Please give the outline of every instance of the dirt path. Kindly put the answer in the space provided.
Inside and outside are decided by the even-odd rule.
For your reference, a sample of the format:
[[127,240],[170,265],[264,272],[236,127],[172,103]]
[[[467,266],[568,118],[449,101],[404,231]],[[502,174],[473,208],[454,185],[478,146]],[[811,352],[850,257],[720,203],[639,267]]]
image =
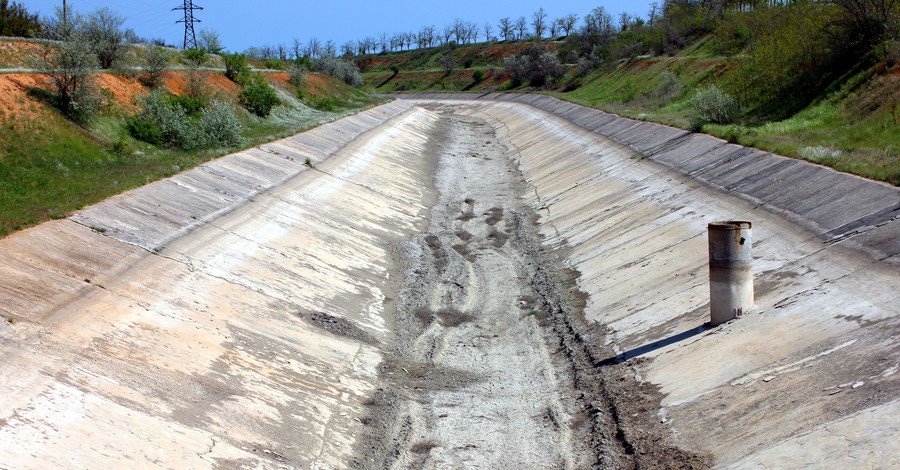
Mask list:
[[402,249],[408,266],[397,309],[396,331],[402,332],[395,358],[381,371],[388,384],[372,404],[374,425],[362,467],[383,468],[564,468],[583,467],[592,458],[582,444],[573,444],[573,416],[563,402],[564,396],[539,324],[539,312],[530,283],[534,275],[535,259],[522,248],[528,217],[518,203],[518,175],[490,126],[469,118],[445,114],[431,148],[440,158],[435,181],[439,194],[428,232],[419,235]]
[[[689,457],[670,447],[666,438],[653,431],[654,423],[631,423],[628,418],[657,398],[634,381],[634,373],[624,365],[598,366],[613,353],[603,350],[599,326],[587,326],[581,313],[583,304],[571,273],[560,265],[561,254],[544,251],[534,229],[533,214],[518,201],[529,190],[515,164],[517,153],[489,123],[441,106],[441,118],[430,140],[429,152],[438,162],[434,181],[438,195],[428,230],[397,249],[405,274],[397,287],[398,295],[392,328],[397,336],[395,349],[388,352],[380,373],[383,385],[368,404],[365,433],[357,442],[358,458],[351,464],[358,468],[692,468]],[[615,391],[605,384],[616,377]]]

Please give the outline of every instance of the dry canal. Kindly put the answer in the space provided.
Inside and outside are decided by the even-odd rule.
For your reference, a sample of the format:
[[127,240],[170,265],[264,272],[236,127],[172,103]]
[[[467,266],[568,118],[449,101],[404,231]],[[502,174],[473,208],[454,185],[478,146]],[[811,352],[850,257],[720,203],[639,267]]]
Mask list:
[[[408,97],[296,136],[233,155],[0,240],[0,352],[0,468],[583,468],[798,467],[887,468],[900,466],[900,327],[900,192],[895,188],[663,126],[635,122],[538,96],[431,96]],[[714,220],[751,220],[757,305],[736,321],[710,329],[705,227]]]

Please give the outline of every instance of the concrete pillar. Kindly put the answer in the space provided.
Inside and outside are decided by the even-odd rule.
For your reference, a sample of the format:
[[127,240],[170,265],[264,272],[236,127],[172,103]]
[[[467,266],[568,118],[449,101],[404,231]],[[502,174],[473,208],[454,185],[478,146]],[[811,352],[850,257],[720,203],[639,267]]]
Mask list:
[[716,326],[736,318],[748,311],[754,304],[754,296],[751,249],[751,223],[744,221],[725,221],[708,223],[711,325]]

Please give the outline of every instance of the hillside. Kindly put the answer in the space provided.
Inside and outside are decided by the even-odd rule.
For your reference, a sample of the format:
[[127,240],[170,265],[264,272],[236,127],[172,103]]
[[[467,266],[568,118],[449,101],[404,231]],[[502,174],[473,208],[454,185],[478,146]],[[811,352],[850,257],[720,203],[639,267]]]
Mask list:
[[[34,42],[3,40],[0,44],[0,67],[17,73],[0,72],[0,236],[51,219],[63,217],[72,211],[122,192],[177,173],[222,155],[293,134],[348,114],[378,101],[330,77],[314,73],[305,74],[302,88],[291,85],[288,72],[264,73],[265,81],[274,88],[281,103],[264,119],[240,107],[238,95],[242,87],[225,77],[220,70],[205,69],[200,71],[206,102],[221,101],[232,105],[242,129],[238,143],[191,149],[183,149],[167,145],[155,145],[136,139],[127,129],[130,119],[140,111],[139,101],[151,91],[138,72],[101,73],[96,77],[101,103],[97,115],[83,123],[74,122],[51,104],[49,79],[44,75],[18,72],[30,65],[28,59],[38,45]],[[163,77],[162,90],[175,96],[187,96],[191,72],[174,63]],[[205,67],[214,67],[220,60],[214,57]]]
[[[742,72],[740,65],[748,55],[720,55],[716,36],[711,34],[696,39],[673,55],[645,55],[618,60],[588,71],[575,64],[565,65],[566,75],[551,84],[538,87],[526,83],[514,84],[502,59],[520,54],[532,44],[520,42],[463,46],[384,54],[358,60],[367,85],[377,93],[429,92],[479,92],[508,91],[546,93],[565,100],[625,116],[709,133],[733,142],[807,160],[866,177],[900,185],[900,110],[900,47],[897,41],[888,44],[892,49],[859,57],[837,72],[813,94],[793,100],[782,97],[769,100],[766,108],[749,106],[750,99],[738,98],[739,116],[730,124],[695,123],[693,99],[710,85],[734,90]],[[552,51],[567,47],[558,41],[539,45]],[[787,96],[798,97],[797,91],[786,90]]]

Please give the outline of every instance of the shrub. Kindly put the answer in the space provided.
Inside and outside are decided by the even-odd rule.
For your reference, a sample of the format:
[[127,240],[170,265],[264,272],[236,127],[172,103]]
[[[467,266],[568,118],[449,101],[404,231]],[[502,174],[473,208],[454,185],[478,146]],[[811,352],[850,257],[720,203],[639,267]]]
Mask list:
[[246,58],[243,54],[235,52],[231,54],[226,54],[222,56],[226,69],[225,74],[232,82],[240,83],[242,77],[246,76],[250,71],[249,67],[246,62]]
[[692,128],[699,129],[702,125],[707,123],[726,124],[731,123],[736,117],[738,110],[737,104],[733,97],[722,91],[714,85],[711,85],[706,88],[699,90],[696,95],[689,103],[690,109],[690,116]]
[[485,74],[484,70],[480,69],[473,70],[472,77],[475,82],[481,82],[484,78]]
[[145,85],[151,88],[155,88],[162,83],[162,76],[168,66],[169,59],[169,55],[165,49],[159,46],[151,46],[146,50],[144,58],[144,70],[145,76],[143,81]]
[[194,67],[199,67],[203,65],[208,59],[208,55],[206,50],[202,48],[193,48],[182,51],[182,55],[183,61],[188,65]]
[[203,109],[202,114],[198,122],[199,132],[203,146],[235,146],[240,144],[241,140],[240,134],[243,129],[231,105],[225,102],[214,100],[207,108]]
[[240,92],[238,96],[240,103],[251,112],[261,117],[267,117],[275,106],[281,103],[275,90],[262,78],[258,78]]
[[394,76],[398,75],[400,70],[398,65],[396,64],[391,64],[390,69]]
[[337,79],[341,80],[354,87],[362,86],[363,81],[358,68],[354,64],[340,60],[336,58],[323,58],[317,60],[314,65],[318,71]]
[[297,87],[301,87],[305,86],[306,80],[304,75],[308,72],[307,63],[299,61],[295,61],[291,66],[289,70],[289,83]]
[[152,121],[148,119],[135,116],[128,119],[126,123],[126,129],[132,137],[138,140],[146,142],[156,146],[162,145],[162,134],[158,126]]
[[658,97],[667,98],[671,99],[680,93],[680,80],[677,74],[676,74],[670,70],[666,70],[662,74],[654,90],[653,94]]
[[200,143],[197,138],[196,132],[186,110],[179,103],[170,101],[165,94],[154,90],[141,101],[142,110],[138,117],[152,122],[159,128],[162,144],[185,149],[196,148]]
[[559,62],[556,56],[550,53],[542,46],[535,45],[521,55],[507,57],[504,61],[505,70],[510,76],[513,86],[517,86],[527,81],[532,86],[538,87],[551,83],[564,76],[565,71]]
[[277,70],[284,70],[284,61],[277,59],[265,59],[263,63],[264,68],[268,69]]
[[206,106],[206,101],[204,98],[187,95],[167,95],[165,98],[166,104],[173,106],[180,106],[186,113],[188,115],[192,117],[199,117],[202,111]]

